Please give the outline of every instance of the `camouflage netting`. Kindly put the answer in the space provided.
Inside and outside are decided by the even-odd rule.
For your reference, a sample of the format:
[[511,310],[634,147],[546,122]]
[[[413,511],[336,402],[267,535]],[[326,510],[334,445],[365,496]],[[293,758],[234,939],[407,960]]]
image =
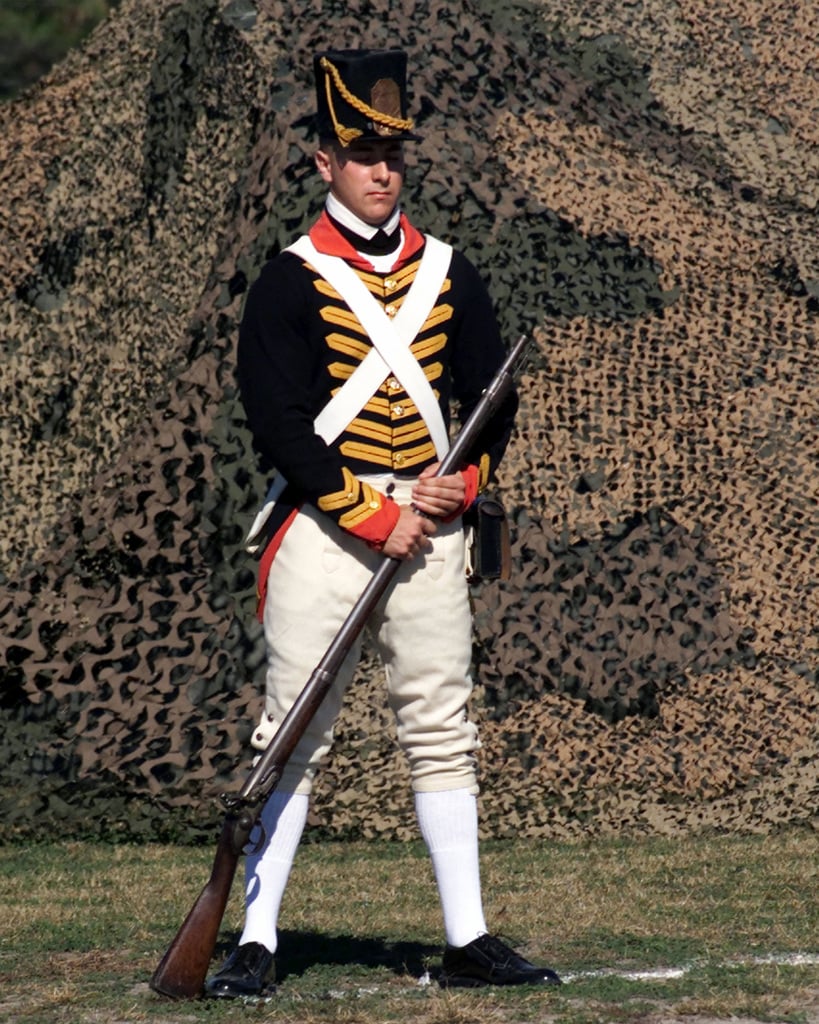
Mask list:
[[[818,824],[819,377],[814,349],[818,300],[819,84],[810,67],[819,42],[814,4],[707,0],[580,4],[360,0],[324,2],[123,0],[116,14],[39,86],[0,110],[0,246],[3,252],[0,597],[4,725],[0,742],[3,837],[26,836],[55,821],[66,833],[131,836],[197,835],[221,816],[216,793],[239,786],[248,768],[247,736],[259,709],[263,649],[253,610],[254,570],[240,544],[264,484],[254,469],[234,384],[233,349],[245,291],[263,262],[313,219],[323,194],[310,162],[311,52],[333,45],[404,45],[411,53],[413,105],[424,141],[415,148],[405,204],[415,221],[463,248],[486,275],[508,338],[534,327],[539,346],[521,383],[521,422],[501,475],[513,526],[514,578],[476,590],[475,714],[481,723],[485,834],[563,837],[624,831],[767,830],[791,823]],[[329,835],[405,837],[414,833],[403,765],[384,709],[380,671],[368,655],[343,713],[337,745],[317,788],[312,822]]]

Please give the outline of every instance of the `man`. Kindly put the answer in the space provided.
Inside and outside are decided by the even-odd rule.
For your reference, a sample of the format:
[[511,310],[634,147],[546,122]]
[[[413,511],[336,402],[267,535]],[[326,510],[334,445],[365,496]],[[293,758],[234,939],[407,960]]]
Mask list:
[[[403,562],[368,626],[385,666],[389,701],[410,772],[420,830],[429,849],[443,910],[446,943],[440,979],[443,985],[560,984],[554,971],[532,965],[486,931],[480,891],[475,761],[479,738],[464,709],[470,693],[471,624],[460,517],[493,472],[510,437],[517,401],[514,393],[489,424],[462,472],[434,476],[445,449],[451,399],[467,416],[505,356],[489,295],[465,257],[414,229],[398,205],[404,174],[404,141],[417,139],[406,113],[406,55],[399,50],[320,53],[314,60],[320,142],[315,164],[328,189],[326,208],[307,236],[267,264],[249,292],[239,337],[238,376],[249,425],[263,464],[276,469],[278,501],[261,518],[266,544],[260,570],[260,606],[268,653],[266,706],[252,743],[263,750],[384,556]],[[238,946],[206,986],[206,994],[223,999],[271,992],[279,907],[306,818],[312,779],[331,742],[333,725],[360,652],[358,646],[350,655],[261,814],[263,845],[246,859],[246,917]]]

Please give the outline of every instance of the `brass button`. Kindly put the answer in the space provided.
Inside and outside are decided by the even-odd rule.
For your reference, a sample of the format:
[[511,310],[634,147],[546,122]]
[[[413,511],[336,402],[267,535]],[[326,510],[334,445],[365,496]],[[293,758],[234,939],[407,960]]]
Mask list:
[[392,407],[393,414],[398,417],[402,416],[404,413],[404,408],[401,404],[397,404]]
[[393,291],[397,286],[397,281],[391,278],[387,278],[384,283],[385,289],[388,291]]
[[393,304],[388,304],[385,308],[385,312],[387,316],[391,318],[395,316],[397,312],[397,307]]
[[402,465],[405,460],[404,454],[399,453],[394,456],[394,460],[393,460],[396,465]]
[[399,381],[393,377],[388,380],[388,386],[391,391],[399,390],[400,386]]
[[369,502],[369,508],[375,510],[379,509],[380,508],[380,504],[377,500],[373,500]]

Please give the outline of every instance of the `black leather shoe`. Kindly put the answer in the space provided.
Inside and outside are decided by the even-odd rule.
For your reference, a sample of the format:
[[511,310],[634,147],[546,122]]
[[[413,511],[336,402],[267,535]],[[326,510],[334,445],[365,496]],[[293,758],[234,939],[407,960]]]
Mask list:
[[275,992],[274,975],[274,955],[259,943],[251,942],[236,947],[219,971],[205,983],[205,996],[212,998],[228,998],[257,997],[271,995]]
[[550,968],[535,966],[497,938],[488,934],[483,934],[462,948],[447,945],[443,956],[441,976],[439,982],[442,987],[476,987],[486,985],[561,985],[561,978]]

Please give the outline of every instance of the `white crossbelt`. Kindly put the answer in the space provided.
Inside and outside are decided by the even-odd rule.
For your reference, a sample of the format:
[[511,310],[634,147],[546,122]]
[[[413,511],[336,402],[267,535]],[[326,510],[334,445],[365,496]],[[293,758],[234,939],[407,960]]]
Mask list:
[[[344,384],[323,408],[314,422],[314,430],[328,444],[332,443],[358,414],[391,372],[398,379],[425,421],[439,460],[448,452],[449,440],[443,415],[431,385],[409,348],[428,317],[441,291],[452,257],[452,247],[427,235],[424,254],[414,280],[396,316],[390,318],[353,269],[343,259],[318,252],[309,237],[304,234],[287,249],[308,262],[339,294],[357,318],[374,346]],[[254,554],[260,546],[262,529],[286,483],[282,475],[276,474],[245,541],[246,550]]]

